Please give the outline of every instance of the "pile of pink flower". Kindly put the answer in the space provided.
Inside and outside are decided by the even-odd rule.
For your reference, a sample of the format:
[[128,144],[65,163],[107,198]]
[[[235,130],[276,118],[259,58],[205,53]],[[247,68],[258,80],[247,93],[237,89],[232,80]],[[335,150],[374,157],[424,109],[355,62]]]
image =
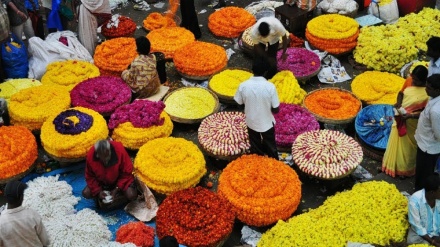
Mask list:
[[103,115],[109,115],[122,105],[129,103],[131,96],[131,89],[121,78],[109,76],[100,76],[88,79],[76,85],[70,93],[73,107],[79,106],[95,110],[96,111]]
[[165,104],[161,101],[156,102],[147,100],[137,100],[130,104],[120,107],[111,115],[108,126],[110,129],[114,129],[120,124],[127,122],[131,122],[134,127],[141,128],[147,128],[156,125],[161,125],[164,123],[164,119],[159,117],[161,114],[165,107]]
[[281,103],[279,109],[280,109],[278,113],[274,115],[276,121],[275,130],[275,137],[277,146],[287,148],[291,148],[298,135],[311,130],[319,130],[320,127],[318,122],[312,114],[308,110],[303,107],[297,105]]
[[303,48],[292,48],[287,48],[286,54],[289,56],[284,60],[281,58],[282,50],[279,50],[277,54],[277,61],[278,70],[280,71],[284,70],[288,70],[292,72],[298,80],[299,79],[312,75],[320,70],[321,64],[319,56],[313,52]]

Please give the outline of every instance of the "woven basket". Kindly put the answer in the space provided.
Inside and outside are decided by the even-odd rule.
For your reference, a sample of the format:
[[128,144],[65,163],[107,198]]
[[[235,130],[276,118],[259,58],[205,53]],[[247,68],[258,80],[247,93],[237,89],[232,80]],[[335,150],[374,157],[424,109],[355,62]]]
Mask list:
[[36,162],[34,162],[28,169],[21,173],[15,175],[11,177],[3,179],[0,179],[0,184],[5,184],[11,181],[20,179],[27,175],[27,174],[33,170],[36,164]]
[[122,71],[114,71],[102,69],[98,67],[100,72],[100,75],[103,76],[110,76],[121,77]]
[[227,66],[227,65],[217,71],[214,72],[208,75],[201,76],[189,75],[184,73],[180,71],[176,68],[176,70],[182,77],[193,80],[203,80],[201,81],[207,80],[214,74],[218,73],[218,72],[223,70],[228,67]]
[[367,144],[360,138],[359,138],[357,134],[355,136],[355,140],[359,143],[363,151],[364,155],[365,155],[372,159],[377,161],[382,162],[385,151],[381,151],[374,148],[373,148]]
[[[250,38],[249,34],[250,30],[250,28],[247,28],[243,33],[239,35],[238,40],[241,41],[241,46],[243,50],[251,54],[253,54],[253,46],[254,46],[253,42]],[[289,46],[290,43],[290,34],[287,30],[286,33],[287,39],[286,41]],[[282,39],[280,37],[279,45],[278,49],[282,49],[283,45],[282,43]],[[239,43],[240,45],[240,42]]]
[[213,90],[210,86],[210,82],[213,77],[218,74],[226,70],[241,70],[246,71],[252,73],[252,71],[248,69],[239,67],[227,67],[216,73],[210,76],[208,80],[208,88],[218,96],[220,102],[223,103],[228,104],[232,104],[236,105],[238,103],[234,100],[234,96],[229,96],[223,95]]
[[320,70],[321,70],[321,66],[320,65],[319,69],[318,69],[313,73],[307,76],[299,77],[295,76],[295,78],[299,81],[306,81],[319,74]]

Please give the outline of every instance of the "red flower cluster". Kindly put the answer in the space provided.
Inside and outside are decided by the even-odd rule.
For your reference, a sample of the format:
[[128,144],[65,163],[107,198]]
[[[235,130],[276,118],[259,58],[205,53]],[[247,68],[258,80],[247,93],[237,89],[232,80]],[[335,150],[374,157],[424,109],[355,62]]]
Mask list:
[[131,37],[134,33],[136,30],[136,24],[131,18],[123,16],[119,16],[118,19],[118,23],[119,24],[115,25],[116,22],[113,19],[113,18],[104,23],[102,27],[101,33],[107,38],[127,37]]
[[128,243],[132,243],[137,246],[144,247],[154,247],[154,228],[146,225],[142,222],[131,222],[121,226],[116,233],[116,242],[123,243],[121,244]]

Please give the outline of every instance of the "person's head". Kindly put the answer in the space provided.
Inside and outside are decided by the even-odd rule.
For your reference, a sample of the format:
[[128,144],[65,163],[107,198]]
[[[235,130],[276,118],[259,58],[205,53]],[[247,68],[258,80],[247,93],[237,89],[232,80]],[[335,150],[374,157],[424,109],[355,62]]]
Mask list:
[[109,162],[111,157],[111,153],[110,142],[107,140],[100,140],[96,142],[94,146],[95,150],[95,156],[102,162],[104,166],[107,166]]
[[412,79],[413,77],[413,82],[414,86],[420,86],[418,87],[424,86],[426,85],[426,81],[428,73],[428,69],[425,66],[421,65],[417,65],[413,70],[411,74]]
[[427,78],[426,89],[428,96],[435,98],[439,96],[440,94],[440,74],[434,74]]
[[269,24],[265,22],[261,22],[259,26],[258,25],[258,30],[259,32],[262,37],[266,37],[270,33],[270,29]]
[[268,63],[265,59],[255,59],[253,62],[252,67],[252,71],[255,77],[256,76],[265,76],[265,75],[267,72],[269,67],[270,67]]
[[439,58],[440,58],[440,37],[434,36],[433,36],[426,42],[427,48],[427,55],[435,60]]
[[440,186],[440,177],[437,175],[430,175],[432,176],[428,176],[424,182],[424,186],[425,192],[434,192],[438,191],[438,190]]
[[150,47],[151,45],[149,40],[145,36],[141,36],[141,37],[136,38],[136,42],[137,52],[142,55],[148,55],[150,52]]
[[22,205],[23,199],[24,191],[27,187],[27,185],[17,180],[14,180],[7,183],[4,190],[6,200],[9,208],[12,208],[17,207]]
[[178,247],[179,245],[177,239],[173,236],[166,236],[161,239],[160,238],[159,245],[161,247]]

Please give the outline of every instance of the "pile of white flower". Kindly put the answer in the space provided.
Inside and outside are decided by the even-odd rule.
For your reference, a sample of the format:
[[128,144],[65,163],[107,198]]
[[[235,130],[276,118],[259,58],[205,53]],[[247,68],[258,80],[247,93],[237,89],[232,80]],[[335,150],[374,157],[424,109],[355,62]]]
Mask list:
[[317,8],[326,13],[335,13],[343,15],[349,14],[358,10],[358,3],[353,0],[324,0],[318,4]]

